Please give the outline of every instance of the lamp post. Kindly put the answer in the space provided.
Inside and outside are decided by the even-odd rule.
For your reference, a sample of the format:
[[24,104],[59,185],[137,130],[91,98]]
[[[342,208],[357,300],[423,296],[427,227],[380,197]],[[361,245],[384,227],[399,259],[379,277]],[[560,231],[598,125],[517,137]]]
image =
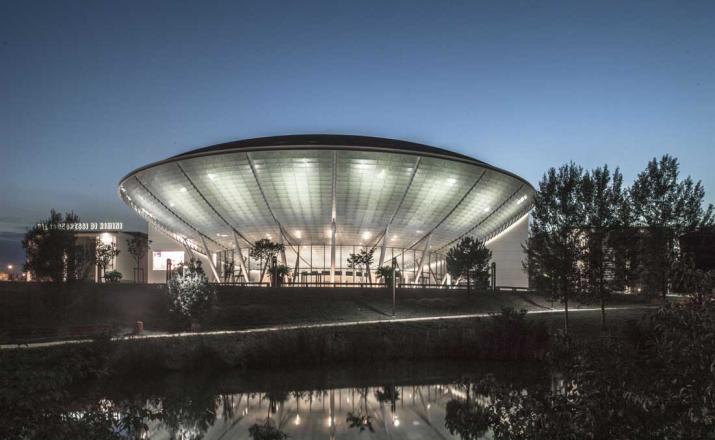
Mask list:
[[392,262],[392,275],[391,273],[392,279],[392,315],[393,319],[395,317],[396,297],[396,275],[397,259],[393,257]]

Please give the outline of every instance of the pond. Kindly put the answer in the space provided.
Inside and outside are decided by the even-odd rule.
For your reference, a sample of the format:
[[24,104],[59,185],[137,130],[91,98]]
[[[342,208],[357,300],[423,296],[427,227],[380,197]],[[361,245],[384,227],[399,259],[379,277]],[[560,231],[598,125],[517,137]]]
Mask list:
[[[484,396],[468,395],[466,383],[475,382],[489,373],[520,388],[540,384],[549,386],[549,375],[541,367],[526,363],[476,363],[466,364],[450,362],[398,363],[387,365],[350,365],[283,372],[226,370],[187,374],[169,374],[161,376],[96,382],[74,391],[73,408],[67,408],[80,418],[84,411],[98,410],[111,413],[124,434],[133,438],[172,439],[281,439],[285,435],[291,439],[375,438],[444,439],[459,438],[459,415],[451,402],[464,402],[467,398],[479,405]],[[490,438],[490,431],[470,432],[465,436],[471,439]]]

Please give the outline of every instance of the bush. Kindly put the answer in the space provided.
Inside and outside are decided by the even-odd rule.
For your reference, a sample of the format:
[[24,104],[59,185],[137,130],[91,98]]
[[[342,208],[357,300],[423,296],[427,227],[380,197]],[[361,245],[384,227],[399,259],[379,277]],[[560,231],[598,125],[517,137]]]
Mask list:
[[177,269],[172,275],[168,283],[168,304],[169,310],[181,324],[185,325],[192,322],[200,322],[205,319],[216,299],[216,293],[214,287],[209,284],[208,279],[201,266],[201,262],[193,259],[187,264]]
[[538,358],[544,354],[548,345],[549,337],[547,329],[543,322],[530,322],[525,319],[527,311],[523,310],[518,312],[512,308],[503,308],[501,314],[493,315],[488,322],[482,347],[482,357],[486,359],[505,360],[518,360]]
[[115,283],[120,281],[121,280],[123,276],[121,272],[114,270],[105,273],[104,277],[107,282]]

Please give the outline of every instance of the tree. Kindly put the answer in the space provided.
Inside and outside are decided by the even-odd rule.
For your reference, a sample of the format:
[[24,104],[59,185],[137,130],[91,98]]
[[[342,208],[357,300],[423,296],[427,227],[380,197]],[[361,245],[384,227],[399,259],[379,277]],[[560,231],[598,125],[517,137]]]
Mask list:
[[179,318],[184,324],[188,321],[199,321],[203,319],[209,311],[214,302],[216,294],[213,286],[209,284],[208,279],[203,269],[200,261],[192,258],[189,263],[181,266],[174,270],[168,284],[168,295],[169,311]]
[[283,244],[279,243],[275,243],[268,239],[264,238],[256,241],[251,249],[249,253],[250,257],[260,262],[261,270],[259,280],[259,282],[262,282],[264,276],[267,268],[273,256],[274,256],[285,249]]
[[652,159],[648,164],[645,170],[638,175],[630,191],[635,225],[642,229],[642,236],[640,253],[642,257],[639,268],[640,279],[647,291],[665,296],[672,281],[671,270],[673,263],[678,257],[677,239],[683,234],[713,223],[713,205],[703,208],[705,191],[700,181],[694,182],[689,176],[682,181],[678,181],[679,167],[677,159],[665,154],[660,160]]
[[135,261],[135,268],[134,281],[137,282],[136,271],[138,269],[142,269],[142,278],[143,276],[143,268],[140,267],[141,260],[145,257],[148,251],[148,241],[142,237],[137,235],[132,237],[131,239],[126,240],[128,247],[128,251]]
[[80,260],[82,256],[75,244],[75,239],[71,224],[79,223],[79,217],[73,213],[68,213],[64,215],[51,209],[50,218],[34,226],[27,231],[22,241],[22,245],[26,252],[26,261],[24,269],[32,273],[34,278],[40,280],[50,280],[55,282],[72,281],[76,279],[77,269],[82,266]]
[[624,196],[622,188],[622,176],[619,170],[615,170],[612,177],[607,165],[595,169],[590,173],[586,172],[582,179],[579,192],[584,214],[582,227],[585,235],[585,240],[582,244],[584,274],[588,293],[600,300],[602,327],[605,331],[606,319],[605,302],[612,289],[614,279],[613,274],[615,270],[616,256],[611,240],[620,225],[619,209],[624,202]]
[[713,290],[715,287],[715,270],[706,270],[697,268],[693,257],[688,254],[683,254],[674,262],[674,266],[671,271],[674,283],[680,291],[690,294],[693,301],[701,304],[713,297]]
[[370,267],[374,261],[373,252],[374,254],[374,249],[370,249],[362,248],[358,254],[351,253],[348,258],[347,263],[348,267],[355,269],[364,266],[364,270],[367,274],[369,284],[372,284],[372,281]]
[[457,283],[462,279],[466,279],[469,290],[473,281],[477,289],[484,290],[488,287],[490,270],[489,265],[492,256],[491,252],[482,241],[471,237],[464,237],[457,242],[457,244],[448,251],[446,257],[447,270],[450,275]]
[[99,280],[103,279],[106,270],[112,262],[114,257],[118,255],[121,252],[116,247],[115,243],[103,243],[101,239],[97,237],[96,242],[96,255],[95,260],[99,273]]
[[391,288],[393,279],[393,272],[395,272],[395,278],[398,284],[401,278],[401,273],[399,268],[394,268],[390,265],[386,265],[378,268],[377,271],[377,275],[379,279],[382,279],[386,287]]
[[535,196],[529,237],[525,249],[527,256],[527,266],[539,290],[546,290],[563,302],[565,311],[564,328],[568,334],[568,311],[569,297],[576,292],[581,278],[582,250],[581,245],[583,237],[584,212],[580,192],[583,176],[583,169],[573,163],[561,166],[558,170],[550,168],[540,181],[539,188]]
[[[276,279],[277,285],[276,287],[280,287],[283,283],[285,279],[285,277],[290,276],[291,271],[288,266],[282,264],[278,264],[275,268],[277,275]],[[274,273],[274,269],[272,266],[268,268],[268,271],[271,276],[275,275]]]
[[365,270],[367,273],[368,279],[368,283],[372,285],[372,280],[370,267],[374,261],[373,255],[374,249],[363,248],[360,252],[360,259],[361,263],[365,266]]

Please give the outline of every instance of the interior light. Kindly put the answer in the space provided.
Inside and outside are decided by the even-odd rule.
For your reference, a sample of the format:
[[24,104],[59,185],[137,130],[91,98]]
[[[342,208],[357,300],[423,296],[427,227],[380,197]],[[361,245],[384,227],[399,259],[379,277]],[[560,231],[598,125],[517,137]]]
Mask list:
[[364,240],[368,240],[369,239],[371,235],[369,231],[365,231],[364,233],[363,231],[362,237]]
[[209,173],[208,176],[212,181],[216,180],[217,178],[215,174]]
[[456,183],[456,179],[454,178],[449,178],[448,177],[447,182],[450,185],[454,185]]
[[518,204],[520,204],[527,200],[527,195],[523,195],[523,196],[519,198],[516,202]]
[[170,202],[170,207],[174,207],[175,205],[175,203],[174,202]]
[[488,206],[484,208],[484,212],[489,212],[491,211],[491,207]]
[[300,239],[302,236],[302,232],[300,230],[296,230],[294,233],[296,237],[296,238]]
[[417,234],[420,234],[424,231],[419,230],[416,231]]
[[185,193],[187,192],[187,189],[185,187],[181,187],[180,190],[180,192]]

